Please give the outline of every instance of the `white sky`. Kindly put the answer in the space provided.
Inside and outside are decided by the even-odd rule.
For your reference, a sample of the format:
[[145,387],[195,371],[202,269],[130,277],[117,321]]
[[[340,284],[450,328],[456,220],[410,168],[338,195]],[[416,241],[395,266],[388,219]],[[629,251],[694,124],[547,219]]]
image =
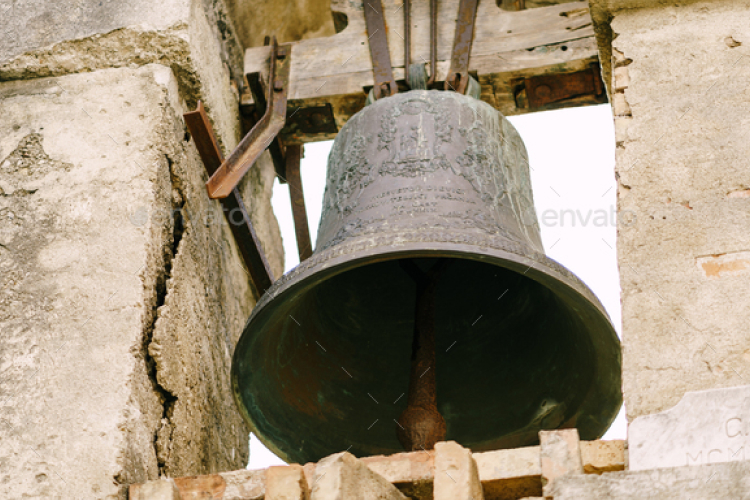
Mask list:
[[[571,270],[591,288],[606,308],[620,336],[621,329],[620,290],[616,256],[615,194],[614,157],[615,147],[613,122],[610,105],[595,106],[537,113],[509,118],[521,135],[529,153],[534,200],[546,254]],[[332,141],[306,145],[301,168],[305,201],[314,245],[321,210],[327,160]],[[276,182],[271,203],[281,228],[286,258],[286,272],[299,264],[288,188]],[[249,469],[256,469],[284,463],[252,436]],[[626,424],[623,410],[603,439],[626,439]]]

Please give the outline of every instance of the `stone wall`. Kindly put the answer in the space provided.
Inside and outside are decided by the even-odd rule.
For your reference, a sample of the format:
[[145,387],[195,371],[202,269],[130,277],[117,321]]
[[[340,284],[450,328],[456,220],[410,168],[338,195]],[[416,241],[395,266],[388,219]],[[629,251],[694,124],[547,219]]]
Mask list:
[[611,52],[612,83],[610,87],[616,126],[619,227],[618,244],[623,310],[623,372],[625,404],[629,420],[674,406],[686,391],[747,384],[750,379],[750,338],[747,334],[750,255],[750,182],[748,175],[750,104],[746,82],[750,73],[750,40],[747,29],[750,18],[750,1],[633,2],[624,1],[592,2],[611,22],[611,45],[603,47],[602,53]]
[[[160,477],[211,473],[245,467],[248,456],[248,431],[233,403],[228,374],[233,347],[256,300],[218,202],[207,199],[203,167],[181,116],[203,99],[225,152],[238,142],[240,131],[236,92],[231,84],[241,73],[241,48],[223,5],[217,1],[169,0],[165,2],[17,2],[0,5],[0,197],[0,440],[0,497],[125,498],[127,485]],[[270,206],[274,170],[266,153],[240,186],[247,206],[276,276],[283,271],[283,254],[278,226]]]

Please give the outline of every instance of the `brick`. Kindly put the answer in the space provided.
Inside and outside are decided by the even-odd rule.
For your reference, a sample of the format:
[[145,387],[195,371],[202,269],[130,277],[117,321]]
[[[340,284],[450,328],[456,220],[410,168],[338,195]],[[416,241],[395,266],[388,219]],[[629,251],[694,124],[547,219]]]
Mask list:
[[315,470],[311,499],[316,500],[407,500],[405,496],[393,485],[380,475],[374,472],[363,462],[347,452],[342,452],[325,458],[317,463]]
[[149,481],[139,486],[137,497],[131,500],[180,500],[182,499],[173,479],[169,479],[165,480]]
[[613,73],[614,81],[614,88],[616,92],[621,92],[629,87],[630,81],[629,72],[627,66],[623,66],[614,69]]
[[474,453],[473,457],[476,462],[480,479],[486,500],[513,500],[523,497],[542,496],[540,453],[540,446],[533,446],[520,448],[479,453]]
[[483,500],[484,496],[477,465],[470,451],[453,441],[436,443],[435,448],[435,463],[434,500]]
[[279,466],[269,467],[266,471],[265,500],[309,500],[309,491],[303,468],[300,465],[294,464],[287,466]]
[[583,470],[579,437],[577,429],[566,429],[551,431],[540,431],[542,484],[545,498],[551,498],[550,491],[553,484],[558,478],[570,475],[583,474]]
[[403,493],[412,499],[427,500],[432,500],[433,494],[434,458],[435,452],[430,450],[382,456],[365,457],[361,459],[370,469],[379,474],[398,488]]
[[613,114],[617,117],[628,116],[632,116],[632,112],[629,104],[624,94],[616,94],[612,96],[612,102]]
[[625,446],[626,442],[622,440],[616,440],[606,441],[598,440],[596,441],[581,441],[580,444],[582,465],[585,473],[590,473],[599,474],[606,472],[621,471],[625,469]]

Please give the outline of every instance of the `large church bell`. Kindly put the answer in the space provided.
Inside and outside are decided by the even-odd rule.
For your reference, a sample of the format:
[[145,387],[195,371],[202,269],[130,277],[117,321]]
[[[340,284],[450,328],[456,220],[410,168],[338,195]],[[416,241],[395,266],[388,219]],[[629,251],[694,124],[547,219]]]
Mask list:
[[358,456],[395,453],[408,449],[430,448],[436,440],[452,439],[476,452],[537,444],[539,430],[576,427],[584,440],[600,438],[620,408],[620,344],[605,310],[589,289],[571,272],[545,256],[533,204],[526,150],[517,132],[499,112],[479,100],[453,92],[413,90],[375,101],[351,118],[337,135],[329,159],[323,211],[314,255],[274,283],[254,309],[235,351],[231,377],[238,406],[262,442],[287,461],[305,463],[346,449]]

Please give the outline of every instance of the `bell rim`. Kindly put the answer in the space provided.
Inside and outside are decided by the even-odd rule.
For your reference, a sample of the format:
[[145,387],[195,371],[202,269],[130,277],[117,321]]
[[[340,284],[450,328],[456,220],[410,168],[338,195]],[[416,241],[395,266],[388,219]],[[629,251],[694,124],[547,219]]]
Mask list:
[[[314,254],[278,279],[257,302],[238,340],[233,354],[230,379],[235,403],[244,419],[259,440],[271,451],[288,463],[299,463],[259,432],[242,399],[239,388],[238,358],[243,350],[240,345],[250,341],[249,329],[272,301],[281,295],[313,285],[310,280],[320,283],[340,274],[372,263],[408,257],[412,258],[451,257],[487,263],[518,272],[548,288],[550,282],[536,278],[545,277],[577,294],[576,301],[594,309],[609,328],[605,331],[598,331],[598,339],[591,338],[596,353],[605,351],[608,343],[617,350],[616,363],[601,363],[602,356],[596,356],[596,370],[589,390],[579,408],[584,408],[595,388],[599,387],[599,393],[608,394],[608,400],[617,401],[608,417],[604,416],[602,429],[594,439],[601,437],[616,418],[622,405],[621,378],[622,355],[620,342],[608,313],[596,296],[580,278],[558,262],[522,243],[500,238],[489,244],[486,235],[468,235],[460,231],[448,234],[441,234],[447,241],[431,241],[426,244],[424,238],[394,244],[394,233],[387,234],[392,247],[386,248],[374,243],[371,237],[355,237]],[[619,383],[607,391],[606,384],[602,382],[613,378]],[[405,239],[420,232],[407,233]],[[593,439],[587,436],[580,439]]]

